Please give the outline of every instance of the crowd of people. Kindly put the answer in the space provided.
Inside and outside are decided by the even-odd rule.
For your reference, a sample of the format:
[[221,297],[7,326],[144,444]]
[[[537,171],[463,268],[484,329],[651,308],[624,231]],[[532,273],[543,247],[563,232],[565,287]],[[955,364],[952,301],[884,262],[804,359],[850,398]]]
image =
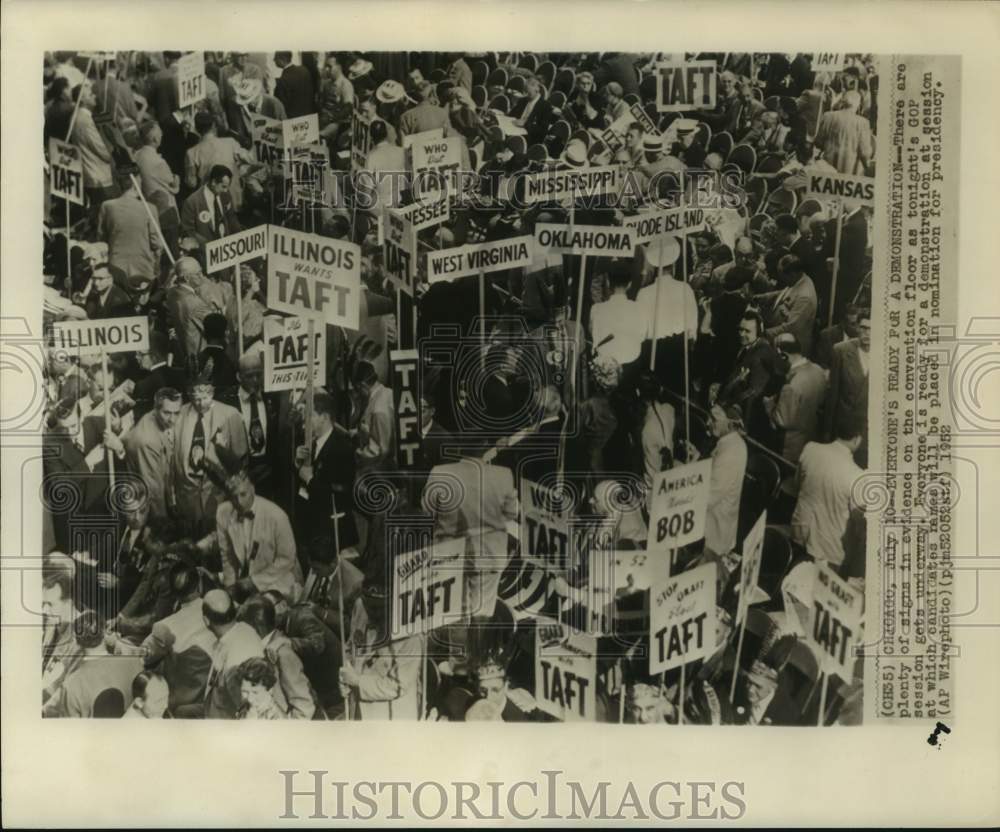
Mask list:
[[[535,658],[543,625],[583,632],[592,553],[567,545],[557,561],[528,557],[519,498],[525,481],[562,489],[571,526],[612,529],[607,556],[646,549],[653,484],[662,471],[707,458],[712,472],[703,539],[651,558],[669,558],[674,573],[716,563],[718,651],[680,672],[648,673],[650,588],[638,571],[620,575],[596,642],[594,720],[608,722],[813,725],[860,721],[861,661],[850,680],[830,676],[820,697],[821,662],[807,636],[811,592],[821,563],[860,588],[865,575],[865,519],[853,490],[866,465],[870,321],[870,211],[806,194],[805,173],[873,176],[878,77],[869,56],[850,56],[838,71],[813,72],[810,54],[701,54],[686,57],[715,61],[715,108],[659,113],[656,65],[672,55],[481,53],[205,53],[205,98],[179,108],[176,53],[53,54],[45,64],[45,138],[71,142],[82,157],[85,205],[48,195],[44,274],[46,323],[140,316],[149,320],[148,350],[92,357],[50,348],[47,360],[43,694],[45,716],[554,721],[540,697]],[[263,327],[270,311],[264,258],[207,274],[205,244],[264,223],[354,242],[362,252],[360,329],[326,326],[326,379],[314,390],[269,391]],[[713,209],[704,228],[685,237],[653,240],[628,259],[537,253],[531,266],[429,283],[425,252],[531,234],[539,222],[612,226],[660,199],[689,199],[695,172],[737,183],[738,206]],[[444,223],[420,231],[414,296],[398,297],[380,241],[380,213],[413,201],[409,190],[380,189],[378,206],[351,204],[350,174],[407,171],[406,138],[430,131],[460,138],[474,204],[456,195]],[[466,541],[457,583],[462,613],[441,627],[396,638],[394,575],[398,555],[458,538]],[[282,120],[317,114],[321,150],[347,201],[313,204],[292,200],[284,166],[262,154],[254,116]],[[518,173],[617,165],[639,188],[631,203],[578,199],[519,205],[500,185]],[[398,396],[389,353],[405,347],[419,351],[419,449],[406,463],[398,452]],[[743,541],[763,511],[767,522],[760,576],[739,649],[735,621]]]

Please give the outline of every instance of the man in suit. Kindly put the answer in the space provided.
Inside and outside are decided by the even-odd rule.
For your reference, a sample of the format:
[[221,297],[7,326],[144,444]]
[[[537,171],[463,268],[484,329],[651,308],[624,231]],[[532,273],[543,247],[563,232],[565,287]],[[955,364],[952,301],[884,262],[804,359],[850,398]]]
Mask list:
[[182,405],[180,391],[166,386],[155,393],[153,410],[145,414],[125,435],[123,441],[129,466],[147,485],[149,513],[154,519],[165,520],[169,518],[172,499],[172,461],[175,439],[175,426],[181,411]]
[[314,87],[312,75],[305,66],[291,64],[291,52],[285,51],[274,53],[274,64],[283,71],[275,86],[275,94],[284,106],[288,118],[295,118],[317,112]]
[[274,394],[264,394],[263,389],[263,356],[261,351],[252,349],[240,356],[237,376],[239,384],[234,404],[240,412],[247,433],[249,450],[248,473],[258,494],[273,500],[276,494],[274,472],[278,456],[278,430],[279,416]]
[[830,368],[832,361],[834,348],[838,345],[846,342],[858,336],[858,324],[859,308],[850,303],[845,309],[844,316],[842,322],[826,328],[821,331],[818,338],[815,357],[816,363],[826,370]]
[[764,334],[772,339],[784,332],[789,332],[795,335],[801,345],[803,354],[808,355],[812,352],[813,334],[816,320],[817,298],[813,282],[805,272],[802,262],[796,255],[788,254],[779,261],[779,278],[784,288],[774,292],[756,295],[757,300],[772,302],[769,325]]
[[526,80],[526,95],[522,100],[513,106],[511,113],[516,125],[523,128],[528,132],[526,138],[529,145],[541,143],[554,119],[554,114],[551,104],[542,97],[541,83],[535,76],[529,76]]
[[230,169],[222,165],[214,165],[210,171],[204,187],[191,194],[185,201],[181,211],[181,224],[182,234],[194,237],[203,247],[208,241],[216,240],[241,230],[230,192],[232,173]]
[[353,494],[355,475],[355,458],[354,449],[348,433],[335,422],[335,401],[328,393],[315,393],[313,404],[313,449],[301,446],[296,449],[296,464],[299,484],[295,513],[297,535],[301,545],[317,537],[334,537],[332,515],[335,498],[338,512],[344,515],[339,522],[339,541],[342,549],[357,544],[353,506]]
[[814,440],[818,437],[819,415],[826,393],[826,375],[820,367],[807,359],[803,354],[801,346],[794,334],[788,332],[777,335],[774,344],[780,355],[787,356],[789,369],[785,382],[777,397],[765,397],[763,401],[765,409],[774,427],[782,432],[781,455],[790,462],[796,463],[806,443]]
[[120,178],[122,195],[101,204],[98,215],[98,238],[108,243],[108,260],[111,265],[121,269],[129,278],[141,278],[152,281],[160,277],[160,258],[163,249],[156,222],[147,212],[139,192],[133,184],[138,179],[127,175]]
[[439,105],[437,101],[435,85],[425,80],[417,86],[416,93],[419,101],[417,105],[404,112],[400,119],[399,130],[401,139],[406,136],[441,128],[445,137],[451,134],[451,130],[448,111]]
[[180,391],[186,387],[186,374],[182,369],[168,365],[167,360],[170,353],[169,339],[163,332],[151,331],[149,337],[149,348],[147,352],[138,354],[140,364],[145,373],[134,385],[131,397],[136,403],[133,411],[136,422],[152,410],[156,393],[163,388],[172,388]]
[[767,389],[778,368],[778,359],[775,351],[763,334],[763,322],[758,312],[748,308],[739,323],[740,348],[733,371],[718,391],[717,401],[740,405],[745,422],[749,422],[756,404]]
[[204,320],[210,313],[223,311],[209,291],[209,284],[197,260],[189,256],[178,259],[174,267],[175,277],[174,285],[169,289],[165,301],[167,320],[172,327],[179,342],[181,354],[188,369],[193,370],[198,355],[204,344]]
[[863,311],[858,316],[858,337],[835,346],[833,350],[829,378],[829,386],[825,414],[825,435],[829,441],[836,436],[838,425],[849,424],[864,426],[861,435],[864,440],[867,436],[867,415],[869,391],[869,356],[871,341],[870,314]]
[[296,556],[296,543],[287,514],[276,504],[255,494],[253,483],[244,469],[231,476],[226,485],[232,499],[221,504],[216,511],[217,541],[222,554],[223,582],[233,597],[240,600],[267,590],[277,590],[294,602],[301,592],[303,580],[301,567]]
[[201,717],[204,713],[204,697],[212,662],[212,654],[216,639],[205,623],[202,613],[202,581],[197,569],[191,565],[180,563],[172,569],[170,580],[171,589],[178,602],[177,611],[153,624],[151,633],[142,644],[146,669],[156,669],[164,675],[169,685],[169,709],[173,716],[182,718]]
[[244,460],[248,451],[247,436],[239,411],[214,399],[214,386],[205,379],[195,379],[190,388],[190,403],[182,405],[174,430],[175,437],[171,465],[171,478],[174,493],[175,515],[191,536],[198,538],[214,530],[218,500],[217,493],[207,474],[207,464],[221,465],[218,448],[225,448],[233,459]]
[[[108,264],[100,264],[94,268],[92,280],[92,289],[86,300],[85,308],[89,319],[94,320],[131,316],[136,314],[132,300],[126,292],[114,284],[114,279]],[[112,203],[117,200],[113,200],[102,205],[102,210]]]
[[206,688],[205,705],[205,717],[212,719],[235,719],[241,704],[241,676],[238,671],[240,664],[248,658],[264,658],[264,647],[260,638],[250,625],[236,620],[237,606],[234,600],[224,589],[213,589],[206,593],[201,603],[203,620],[216,639],[212,655],[212,665]]

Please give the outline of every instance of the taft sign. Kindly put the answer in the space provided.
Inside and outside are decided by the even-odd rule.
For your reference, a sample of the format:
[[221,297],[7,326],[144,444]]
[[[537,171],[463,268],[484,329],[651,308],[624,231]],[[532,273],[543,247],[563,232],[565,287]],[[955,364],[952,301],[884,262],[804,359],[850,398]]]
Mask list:
[[[264,321],[263,335],[264,339],[264,390],[271,392],[306,388],[307,382],[308,318],[283,318],[267,317]],[[322,325],[315,328],[312,348],[313,384],[322,387],[326,382],[326,328]]]
[[149,347],[149,334],[148,319],[143,315],[92,321],[76,321],[58,322],[53,325],[53,348],[77,355],[92,355],[104,353],[147,351]]
[[863,615],[863,593],[838,577],[834,571],[821,561],[817,566],[808,636],[818,655],[822,657],[821,669],[825,672],[836,675],[848,682],[853,680],[855,659],[852,648],[861,642]]
[[716,647],[716,594],[717,564],[708,563],[669,579],[665,583],[651,590],[650,599],[650,650],[649,673],[654,674],[674,668],[693,661],[711,656]]
[[521,533],[521,558],[531,558],[543,561],[549,566],[562,568],[567,562],[569,537],[568,522],[564,500],[556,490],[522,478],[520,499],[522,512]]
[[427,273],[429,283],[482,273],[487,273],[530,265],[533,258],[534,238],[530,236],[519,237],[429,252],[427,256]]
[[202,52],[193,52],[181,57],[177,62],[178,104],[181,110],[206,98],[206,82],[204,56]]
[[360,310],[360,247],[355,244],[269,225],[268,270],[268,305],[275,310],[318,320],[355,330],[359,328]]
[[259,163],[272,167],[280,164],[282,160],[283,142],[282,121],[254,113],[252,122],[253,142],[256,158]]
[[206,273],[212,273],[266,255],[268,238],[266,225],[261,225],[215,240],[207,242],[205,246],[206,266]]
[[811,65],[811,69],[815,72],[835,72],[843,69],[846,61],[846,55],[843,53],[814,53]]
[[78,147],[53,137],[49,143],[50,179],[50,190],[52,195],[63,198],[80,205],[84,205],[83,174],[82,159]]
[[540,709],[566,722],[594,722],[596,709],[596,638],[577,632],[554,620],[539,619],[536,631],[535,698]]
[[283,140],[285,148],[290,148],[301,145],[306,145],[319,142],[319,127],[318,114],[315,113],[291,119],[286,119],[281,122]]
[[417,350],[395,350],[390,353],[391,376],[396,418],[397,465],[402,470],[414,468],[418,463],[421,444],[419,396],[418,389],[418,374],[419,358]]
[[463,607],[463,569],[465,550],[465,537],[445,541],[431,542],[396,557],[392,572],[392,603],[391,618],[392,640],[429,632],[461,618]]
[[717,71],[716,62],[709,60],[661,63],[656,66],[657,90],[657,99],[656,104],[658,112],[680,112],[699,109],[712,110],[716,107],[717,87]]
[[404,216],[391,210],[386,210],[383,215],[384,229],[383,252],[384,267],[387,275],[397,290],[403,291],[412,297],[414,290],[414,278],[417,248],[416,235],[412,225]]

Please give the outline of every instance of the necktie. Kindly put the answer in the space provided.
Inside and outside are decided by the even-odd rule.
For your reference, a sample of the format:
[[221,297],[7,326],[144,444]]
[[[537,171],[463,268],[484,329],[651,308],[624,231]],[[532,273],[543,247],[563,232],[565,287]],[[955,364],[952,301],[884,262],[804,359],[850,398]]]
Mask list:
[[250,399],[250,417],[249,436],[251,451],[253,455],[260,455],[264,453],[266,442],[260,412],[260,400],[258,395],[254,394]]
[[226,228],[222,203],[221,198],[216,195],[215,202],[215,213],[216,233],[218,238],[223,238],[226,234]]
[[199,413],[193,433],[192,442],[189,453],[189,466],[198,477],[202,474],[203,470],[206,442],[205,431],[203,421],[203,415]]

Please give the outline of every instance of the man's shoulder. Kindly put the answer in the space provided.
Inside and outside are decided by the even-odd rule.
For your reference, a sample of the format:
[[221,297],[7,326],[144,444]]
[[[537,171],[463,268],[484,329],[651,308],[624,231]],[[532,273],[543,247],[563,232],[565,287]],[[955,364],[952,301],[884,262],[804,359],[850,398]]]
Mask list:
[[859,341],[855,338],[854,338],[838,343],[833,346],[833,351],[834,355],[843,358],[857,351]]

